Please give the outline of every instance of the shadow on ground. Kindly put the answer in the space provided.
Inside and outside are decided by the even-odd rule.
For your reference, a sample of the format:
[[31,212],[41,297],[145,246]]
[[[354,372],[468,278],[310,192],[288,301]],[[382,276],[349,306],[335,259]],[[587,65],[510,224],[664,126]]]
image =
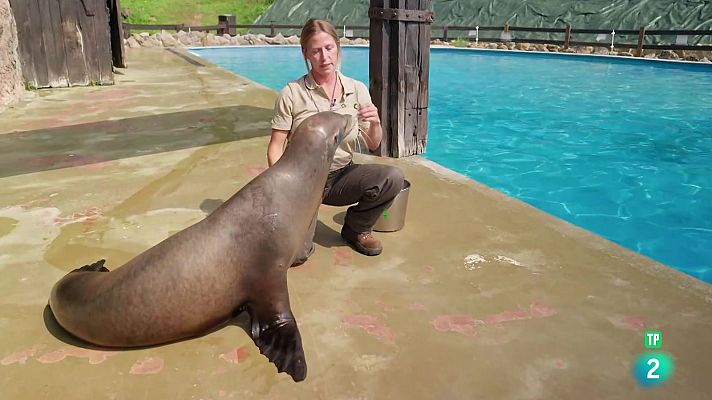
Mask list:
[[171,151],[250,138],[269,134],[272,110],[249,106],[232,106],[116,120],[5,134],[0,136],[0,148],[2,152],[0,159],[0,178],[49,170],[97,163],[119,159]]

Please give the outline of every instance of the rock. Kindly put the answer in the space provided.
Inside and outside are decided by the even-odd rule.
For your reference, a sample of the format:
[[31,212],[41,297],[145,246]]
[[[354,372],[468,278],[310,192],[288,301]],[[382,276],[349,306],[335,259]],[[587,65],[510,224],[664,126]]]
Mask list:
[[205,37],[202,40],[203,47],[204,46],[216,46],[217,44],[217,42],[214,34],[210,33],[207,33]]
[[178,42],[184,46],[192,46],[194,43],[191,38],[191,37],[188,33],[183,31],[179,31],[176,35],[176,38]]
[[489,49],[496,49],[498,48],[498,44],[496,43],[487,43],[486,48]]
[[548,52],[548,48],[543,44],[537,44],[534,46],[537,51],[546,52]]
[[352,39],[352,44],[357,45],[368,45],[369,43],[369,41],[363,38],[357,38],[353,40]]
[[192,42],[202,42],[202,40],[206,37],[207,33],[206,32],[198,31],[192,31],[188,33],[188,35]]
[[347,45],[351,44],[351,40],[345,37],[343,37],[339,39],[340,44],[343,45]]
[[278,45],[284,45],[288,43],[286,38],[280,33],[278,33],[278,34],[271,38],[267,38],[269,44]]
[[549,52],[558,52],[561,50],[560,46],[551,44],[546,45],[546,47]]
[[250,42],[240,35],[238,35],[231,39],[231,44],[236,45],[243,46],[248,45],[251,43]]
[[684,59],[684,60],[689,61],[693,61],[697,62],[701,60],[701,58],[699,55],[692,53],[694,54],[688,54]]
[[651,59],[656,59],[657,57],[655,53],[653,52],[645,54],[644,53],[644,58]]
[[596,47],[594,54],[601,55],[609,55],[610,53],[607,47]]
[[594,52],[594,47],[590,46],[586,46],[584,47],[578,48],[577,51],[578,52],[581,54],[593,54]]
[[680,58],[678,54],[670,50],[662,50],[658,56],[658,58],[662,59],[673,60],[679,60]]
[[577,53],[577,51],[575,49],[571,48],[567,48],[560,51],[563,53],[568,53],[570,54]]
[[140,48],[141,46],[137,40],[133,37],[129,37],[126,41],[129,48]]
[[254,43],[252,44],[259,45],[263,45],[268,44],[267,37],[266,35],[262,34],[258,34],[254,39]]
[[162,32],[158,35],[158,39],[162,42],[163,47],[174,47],[178,46],[179,42],[170,34],[166,32]]
[[287,38],[287,42],[288,44],[295,45],[300,44],[300,40],[298,36],[296,35],[292,35]]
[[634,54],[630,53],[632,52],[619,52],[618,54],[619,56],[630,57],[634,57]]
[[703,57],[700,61],[701,62],[708,63],[712,63],[712,61],[710,61],[707,57]]
[[516,50],[525,51],[529,50],[530,46],[530,44],[528,43],[516,43],[515,48]]
[[144,38],[146,38],[150,37],[150,34],[147,32],[142,32],[138,35]]
[[216,36],[214,37],[215,43],[215,45],[221,46],[230,44],[230,39],[223,36]]

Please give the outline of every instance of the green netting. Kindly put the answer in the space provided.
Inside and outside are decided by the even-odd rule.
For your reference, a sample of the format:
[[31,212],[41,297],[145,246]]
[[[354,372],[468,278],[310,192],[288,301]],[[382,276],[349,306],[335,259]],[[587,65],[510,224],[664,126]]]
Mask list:
[[[511,26],[563,28],[570,23],[574,29],[638,30],[643,25],[649,30],[678,30],[683,29],[712,30],[712,0],[498,0],[434,0],[433,5],[436,16],[435,25],[470,26],[500,26],[506,23]],[[327,19],[339,27],[347,26],[367,26],[369,22],[367,14],[370,0],[277,0],[255,23],[302,24],[312,16]],[[712,43],[712,35],[702,36],[691,36],[686,39],[674,36],[660,37],[646,37],[648,43],[670,43],[707,44]],[[551,34],[512,32],[518,38],[563,39],[562,34]],[[574,41],[611,40],[594,35],[576,35]],[[623,42],[637,42],[637,36],[616,37]],[[448,37],[468,36],[469,32],[449,32]],[[496,32],[482,33],[480,37],[499,37]],[[366,31],[355,31],[354,36],[368,36]],[[443,32],[434,30],[433,37],[441,36]]]

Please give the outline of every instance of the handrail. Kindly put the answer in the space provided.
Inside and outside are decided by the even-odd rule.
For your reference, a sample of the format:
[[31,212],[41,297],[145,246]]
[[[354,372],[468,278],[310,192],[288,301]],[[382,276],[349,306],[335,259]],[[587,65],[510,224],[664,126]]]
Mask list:
[[[549,28],[510,26],[506,24],[500,26],[471,26],[431,25],[432,30],[444,32],[442,36],[434,39],[449,40],[448,33],[452,31],[485,32],[497,31],[508,32],[524,32],[563,33],[565,37],[563,40],[544,39],[528,39],[513,38],[509,39],[480,37],[477,35],[477,41],[488,42],[513,42],[518,43],[525,42],[539,44],[549,44],[562,45],[567,48],[573,45],[578,46],[637,48],[637,55],[641,57],[643,49],[660,50],[699,50],[708,51],[712,50],[712,45],[658,44],[645,44],[645,35],[696,36],[712,35],[712,30],[647,30],[643,26],[639,30],[619,29],[579,29],[573,28],[569,25],[564,28]],[[123,24],[125,35],[128,38],[132,29],[161,30],[215,31],[219,34],[225,34],[230,29],[270,29],[270,36],[275,36],[278,29],[289,29],[300,30],[303,25],[281,24],[228,24],[222,21],[216,25],[190,26],[182,24]],[[612,40],[604,42],[589,42],[577,41],[572,38],[572,34],[587,34],[610,35]],[[638,43],[616,43],[613,39],[615,35],[638,35]],[[351,30],[369,31],[369,26],[347,26]],[[469,34],[467,40],[472,40]]]

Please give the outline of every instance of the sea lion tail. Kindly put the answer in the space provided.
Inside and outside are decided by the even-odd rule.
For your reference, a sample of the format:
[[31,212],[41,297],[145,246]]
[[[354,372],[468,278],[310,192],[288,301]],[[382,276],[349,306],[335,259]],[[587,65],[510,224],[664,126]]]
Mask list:
[[71,272],[79,271],[88,272],[109,272],[109,269],[105,267],[104,266],[106,259],[102,259],[92,264],[85,265]]

